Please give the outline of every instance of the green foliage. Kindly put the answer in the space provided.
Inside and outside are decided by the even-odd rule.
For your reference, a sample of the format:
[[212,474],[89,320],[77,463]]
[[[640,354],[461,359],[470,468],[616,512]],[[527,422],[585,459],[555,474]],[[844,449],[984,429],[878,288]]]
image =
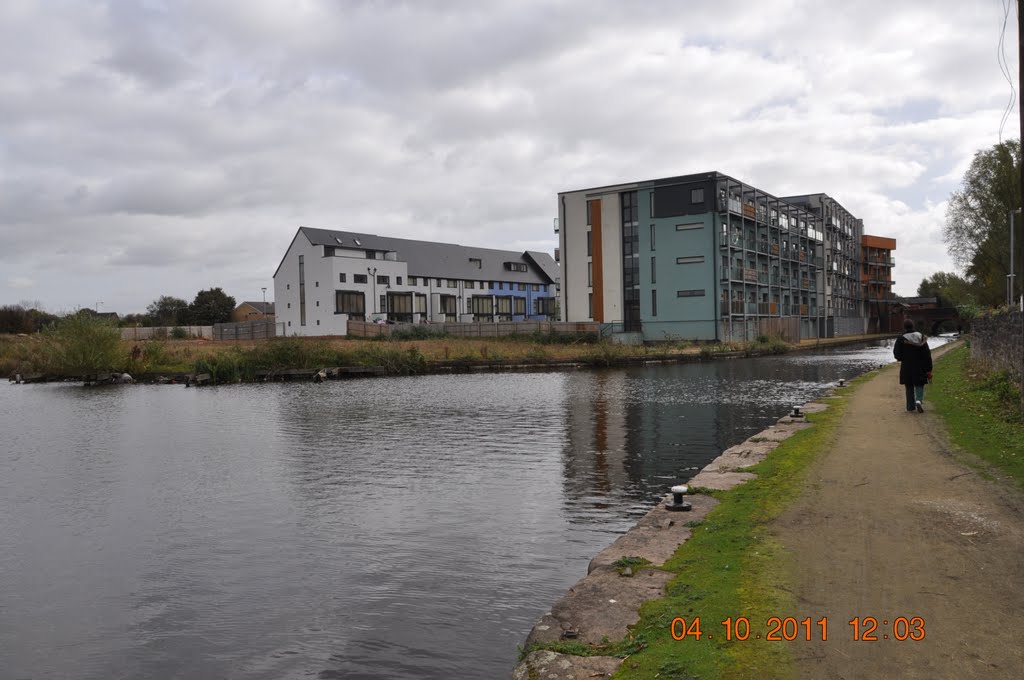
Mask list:
[[0,334],[10,334],[23,333],[27,334],[39,332],[48,325],[54,323],[58,317],[35,308],[27,308],[22,305],[5,305],[0,308]]
[[1005,373],[987,374],[970,361],[968,348],[962,347],[948,352],[937,362],[933,383],[926,391],[928,399],[935,404],[937,413],[945,423],[949,437],[954,444],[1011,477],[1024,490],[1024,421],[1021,417],[1019,388],[1014,380]]
[[974,294],[970,282],[954,273],[936,272],[935,274],[922,280],[917,289],[917,295],[921,297],[939,297],[944,305],[956,307],[974,303]]
[[377,336],[376,339],[385,340],[409,341],[447,338],[451,336],[439,328],[426,324],[420,324],[394,331],[388,337],[387,335]]
[[190,337],[189,333],[185,329],[178,326],[176,326],[171,329],[170,338],[178,340],[187,339]]
[[[978,151],[964,176],[961,188],[951,195],[947,209],[944,237],[949,253],[959,267],[964,269],[970,282],[975,302],[985,306],[996,306],[1005,300],[1006,276],[1009,272],[1009,212],[1021,205],[1020,186],[1020,144],[1018,140],[1010,140],[985,150]],[[1015,256],[1019,262],[1024,249],[1024,238],[1017,239]]]
[[191,324],[196,325],[212,325],[216,323],[225,323],[230,321],[232,312],[236,306],[235,299],[224,292],[220,287],[198,291],[193,301],[188,307],[188,317]]
[[87,312],[80,312],[65,317],[45,332],[49,338],[47,360],[48,372],[65,376],[82,376],[122,370],[126,366],[128,358],[122,351],[120,330],[111,322]]
[[628,346],[606,340],[594,344],[587,354],[583,357],[585,362],[595,366],[600,366],[604,367],[620,365],[627,362],[634,354]]
[[188,325],[188,304],[185,300],[171,296],[161,296],[147,307],[147,314],[156,326],[165,326]]

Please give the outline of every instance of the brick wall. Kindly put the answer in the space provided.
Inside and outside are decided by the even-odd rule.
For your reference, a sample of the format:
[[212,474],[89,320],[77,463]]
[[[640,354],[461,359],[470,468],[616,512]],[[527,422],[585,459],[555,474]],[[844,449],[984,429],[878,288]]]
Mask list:
[[1024,361],[1024,339],[1022,339],[1022,322],[1024,315],[1020,310],[982,318],[978,318],[972,321],[971,343],[971,355],[974,360],[994,371],[1006,370],[1019,379]]

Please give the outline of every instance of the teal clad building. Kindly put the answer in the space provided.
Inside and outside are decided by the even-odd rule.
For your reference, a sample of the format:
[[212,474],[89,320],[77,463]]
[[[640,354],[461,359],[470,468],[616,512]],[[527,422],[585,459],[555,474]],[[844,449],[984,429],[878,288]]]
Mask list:
[[561,264],[560,304],[564,321],[600,321],[606,332],[621,333],[650,342],[686,339],[709,340],[741,340],[772,333],[792,340],[864,333],[866,329],[859,265],[862,222],[825,193],[781,198],[720,173],[711,172],[558,193],[559,256]]

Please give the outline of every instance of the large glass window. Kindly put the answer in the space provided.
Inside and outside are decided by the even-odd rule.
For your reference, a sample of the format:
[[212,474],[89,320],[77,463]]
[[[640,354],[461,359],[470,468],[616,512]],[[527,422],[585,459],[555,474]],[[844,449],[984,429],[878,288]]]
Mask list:
[[351,291],[336,291],[336,313],[342,313],[347,314],[353,319],[361,320],[365,319],[365,294],[361,292]]
[[299,292],[300,314],[300,326],[306,326],[306,309],[305,288],[304,265],[304,255],[298,255],[299,281]]

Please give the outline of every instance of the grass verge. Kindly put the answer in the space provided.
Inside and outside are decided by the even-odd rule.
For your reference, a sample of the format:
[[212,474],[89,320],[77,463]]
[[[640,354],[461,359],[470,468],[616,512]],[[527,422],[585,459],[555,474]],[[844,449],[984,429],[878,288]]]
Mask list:
[[972,363],[967,346],[949,351],[937,364],[933,383],[927,391],[927,397],[946,426],[948,437],[953,444],[978,458],[1015,481],[1019,488],[1024,489],[1024,424],[1019,409],[1019,389],[1004,373],[988,374]]
[[[816,455],[830,445],[847,405],[847,399],[834,399],[828,410],[807,417],[816,426],[799,432],[783,442],[766,460],[750,469],[759,477],[728,492],[711,492],[721,503],[693,529],[692,536],[662,568],[677,574],[666,589],[666,597],[643,604],[639,622],[632,630],[632,637],[644,641],[646,647],[626,659],[615,678],[632,679],[653,678],[687,680],[786,678],[792,676],[791,642],[754,641],[755,634],[764,634],[767,620],[772,616],[784,617],[795,609],[791,581],[792,567],[781,544],[772,535],[767,525],[795,501],[801,491],[807,472]],[[727,641],[722,621],[744,617],[750,621],[750,639]],[[672,638],[673,619],[684,618],[691,629],[695,621],[700,620],[701,639],[689,635],[680,640]],[[857,379],[836,394],[843,397],[876,374],[871,373]]]

